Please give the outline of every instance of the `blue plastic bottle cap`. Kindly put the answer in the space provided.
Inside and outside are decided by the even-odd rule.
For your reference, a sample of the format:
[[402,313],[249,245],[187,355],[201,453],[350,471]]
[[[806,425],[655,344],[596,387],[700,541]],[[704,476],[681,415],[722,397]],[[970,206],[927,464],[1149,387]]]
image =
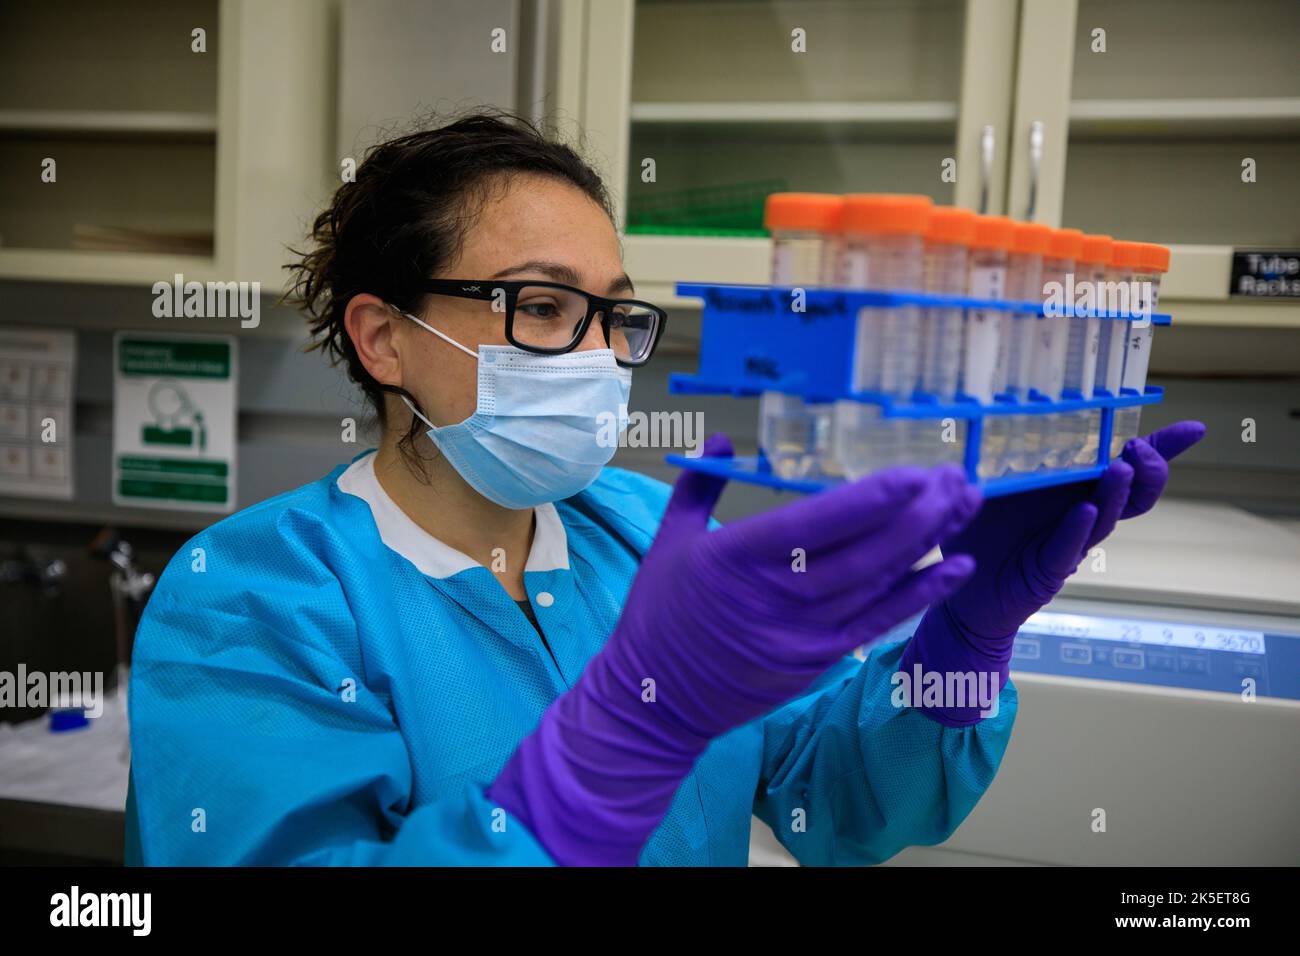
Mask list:
[[49,728],[51,732],[56,733],[71,731],[88,726],[89,722],[83,710],[69,709],[67,710],[51,710],[49,714]]

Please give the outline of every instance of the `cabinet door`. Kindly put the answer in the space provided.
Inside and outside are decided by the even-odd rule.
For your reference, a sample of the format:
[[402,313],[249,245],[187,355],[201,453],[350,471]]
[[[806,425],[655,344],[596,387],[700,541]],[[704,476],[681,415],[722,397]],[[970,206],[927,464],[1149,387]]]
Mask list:
[[1013,117],[1007,215],[1060,227],[1065,174],[1072,61],[1074,52],[1076,0],[1022,0]]
[[222,280],[259,281],[265,293],[279,293],[285,282],[286,247],[300,242],[317,207],[340,180],[332,139],[335,55],[332,44],[332,4],[321,0],[221,0],[221,20],[225,34],[219,67],[216,269]]
[[339,155],[360,158],[366,148],[385,137],[428,124],[448,123],[459,112],[484,103],[510,110],[517,109],[520,63],[532,40],[520,27],[520,0],[341,0],[339,33],[337,135]]
[[[1017,0],[703,0],[689,3],[649,0],[589,4],[576,0],[572,9],[588,17],[587,74],[581,108],[586,135],[597,144],[626,223],[629,267],[640,283],[652,283],[661,296],[676,280],[766,281],[768,242],[762,227],[763,201],[775,190],[926,193],[938,202],[1003,210]],[[992,127],[992,156],[984,161],[985,126]]]
[[1229,296],[1233,250],[1300,250],[1300,189],[1293,172],[1300,167],[1300,73],[1295,64],[1300,41],[1300,6],[1292,0],[1243,0],[1228,4],[1211,0],[1076,0],[1024,0],[1012,181],[1012,214],[1024,214],[1030,180],[1028,125],[1034,118],[1046,120],[1036,219],[1125,238],[1171,245],[1172,265],[1160,292],[1163,301],[1177,301],[1179,323],[1300,326],[1300,310],[1284,300]]
[[993,214],[1009,213],[1006,188],[1012,137],[1011,125],[1017,43],[1018,0],[967,0],[956,147],[959,173],[954,192],[954,204]]
[[0,277],[117,282],[168,279],[173,272],[210,272],[214,254],[215,181],[218,158],[218,61],[230,27],[218,0],[143,0],[122,6],[89,0],[47,0],[41,3],[0,3]]
[[301,240],[306,221],[336,179],[333,142],[333,0],[144,0],[116,7],[91,0],[49,0],[45,3],[0,5],[0,278],[150,284],[182,273],[187,280],[258,281],[269,294],[280,291],[287,246]]

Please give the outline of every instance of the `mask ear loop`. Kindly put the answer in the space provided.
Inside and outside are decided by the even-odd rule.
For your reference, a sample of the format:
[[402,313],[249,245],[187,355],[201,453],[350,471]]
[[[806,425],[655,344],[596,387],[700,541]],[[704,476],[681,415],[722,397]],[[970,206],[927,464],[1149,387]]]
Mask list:
[[477,361],[478,357],[477,353],[461,344],[445,334],[427,324],[417,317],[408,313],[396,310],[401,314],[414,322],[426,330],[469,355]]
[[[390,306],[401,315],[411,320],[424,329],[464,352],[477,361],[479,357],[476,353],[455,340],[424,322],[416,316]],[[415,407],[413,403],[404,395],[398,395],[412,413],[431,429],[437,427]]]
[[397,396],[403,401],[411,412],[431,429],[437,427],[419,411],[411,401],[404,395]]

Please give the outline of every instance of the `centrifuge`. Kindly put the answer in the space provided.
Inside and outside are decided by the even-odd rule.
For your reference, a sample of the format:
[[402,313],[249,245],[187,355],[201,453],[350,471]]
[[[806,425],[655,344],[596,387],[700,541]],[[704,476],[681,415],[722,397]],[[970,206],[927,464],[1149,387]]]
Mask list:
[[[1011,669],[1020,704],[1013,735],[998,775],[966,821],[941,846],[906,848],[886,865],[1297,865],[1300,853],[1300,527],[1220,505],[1166,499],[1139,521],[1125,521],[1070,581],[1062,595],[1028,621],[1016,640]],[[794,865],[766,827],[755,823],[751,854],[753,865]]]

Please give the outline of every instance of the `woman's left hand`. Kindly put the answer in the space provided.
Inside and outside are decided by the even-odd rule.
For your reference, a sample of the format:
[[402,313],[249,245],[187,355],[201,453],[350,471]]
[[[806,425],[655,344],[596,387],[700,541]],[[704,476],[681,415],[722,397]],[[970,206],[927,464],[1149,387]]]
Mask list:
[[[946,559],[965,552],[975,558],[975,574],[949,598],[928,608],[900,660],[899,670],[910,674],[918,664],[923,671],[946,673],[996,673],[999,689],[1006,684],[1014,638],[1025,621],[1054,597],[1091,549],[1110,534],[1118,520],[1144,514],[1153,507],[1168,481],[1168,462],[1203,438],[1205,425],[1187,420],[1127,443],[1122,453],[1096,481],[1057,486],[987,501],[976,517],[943,546]],[[968,726],[981,720],[981,709],[962,702],[946,701],[943,705],[918,707],[934,720],[949,726]]]
[[1168,462],[1200,440],[1206,431],[1201,422],[1183,421],[1127,443],[1121,454],[1095,482],[1062,485],[986,501],[979,514],[944,546],[945,554],[967,553],[976,559],[976,570],[972,578],[946,602],[956,623],[972,636],[986,640],[1010,639],[1029,617],[1054,597],[1090,550],[1112,532],[1118,520],[1145,514],[1152,508],[1168,483]]

